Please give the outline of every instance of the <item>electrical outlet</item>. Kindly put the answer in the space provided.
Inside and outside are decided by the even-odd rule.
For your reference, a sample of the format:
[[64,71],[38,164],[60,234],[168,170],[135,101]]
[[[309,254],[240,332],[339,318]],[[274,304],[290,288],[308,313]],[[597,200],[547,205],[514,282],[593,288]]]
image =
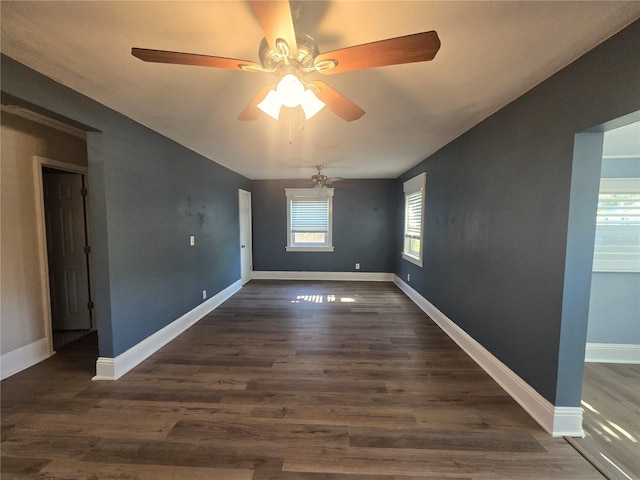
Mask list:
[[360,263],[355,263],[355,269],[358,270],[360,269]]
[[409,273],[408,275],[407,273],[407,282],[410,282],[410,278],[411,278]]
[[202,293],[202,298],[205,299],[207,298],[207,294],[206,290],[203,290]]
[[189,239],[190,245],[190,246],[194,246],[195,244],[195,236],[193,235],[191,235]]

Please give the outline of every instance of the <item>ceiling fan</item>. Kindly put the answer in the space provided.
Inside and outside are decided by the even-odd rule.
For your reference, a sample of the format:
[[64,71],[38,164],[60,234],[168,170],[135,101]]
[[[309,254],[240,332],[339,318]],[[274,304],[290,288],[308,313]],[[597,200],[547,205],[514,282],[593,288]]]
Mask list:
[[268,1],[252,0],[253,8],[265,34],[259,48],[260,64],[246,60],[197,54],[138,48],[132,48],[132,55],[146,62],[204,66],[251,72],[262,72],[275,74],[280,79],[276,85],[264,86],[237,118],[244,121],[257,120],[261,110],[277,120],[282,106],[290,108],[301,106],[306,118],[310,118],[325,106],[346,121],[358,120],[366,112],[321,80],[307,81],[304,77],[315,72],[326,75],[376,67],[433,60],[440,47],[440,41],[435,30],[392,38],[321,53],[315,40],[305,33],[295,30],[290,1]]
[[340,177],[335,177],[329,178],[322,173],[323,166],[320,165],[316,166],[318,173],[311,176],[311,181],[315,187],[332,186],[349,186],[352,184],[346,181]]

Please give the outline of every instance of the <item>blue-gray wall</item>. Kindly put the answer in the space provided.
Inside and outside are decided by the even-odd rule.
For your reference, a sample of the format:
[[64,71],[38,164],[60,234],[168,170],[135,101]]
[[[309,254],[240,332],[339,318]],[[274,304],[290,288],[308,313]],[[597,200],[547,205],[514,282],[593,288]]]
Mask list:
[[361,263],[361,272],[392,272],[397,248],[394,242],[397,184],[395,180],[376,180],[350,180],[351,186],[335,187],[333,203],[333,236],[334,252],[286,252],[287,234],[287,209],[285,188],[309,188],[309,182],[294,180],[268,180],[252,181],[253,255],[254,271],[313,271],[346,272],[355,271],[355,262]]
[[587,338],[587,342],[592,343],[640,345],[640,274],[633,272],[594,272],[592,279]]
[[[396,256],[396,274],[405,281],[409,272],[412,286],[555,406],[580,406],[596,206],[600,164],[589,155],[574,157],[574,139],[577,133],[640,110],[640,22],[636,22],[469,131],[400,177],[401,182],[427,170],[424,268],[420,268]],[[602,143],[600,134],[580,141],[593,148]],[[402,193],[396,199],[398,211],[402,211]],[[397,243],[402,240],[402,228],[397,228]],[[576,191],[571,194],[572,180]]]
[[[42,109],[90,127],[95,131],[87,135],[93,248],[93,285],[101,356],[115,357],[181,316],[202,302],[202,290],[206,289],[209,297],[240,279],[239,254],[238,188],[250,190],[249,180],[209,160],[114,111],[33,71],[3,55],[1,68],[3,100],[26,104],[31,108]],[[196,246],[189,247],[189,235],[196,235]]]
[[[592,277],[588,322],[587,343],[623,344],[631,344],[640,345],[640,273],[634,272],[593,272]],[[601,178],[640,178],[640,158],[605,158],[602,162]]]

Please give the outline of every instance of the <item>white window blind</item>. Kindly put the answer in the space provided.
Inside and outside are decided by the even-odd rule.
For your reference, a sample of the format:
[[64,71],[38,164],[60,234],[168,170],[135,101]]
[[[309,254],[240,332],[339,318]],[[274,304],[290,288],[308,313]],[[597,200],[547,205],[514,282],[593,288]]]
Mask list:
[[333,189],[325,188],[297,189],[286,189],[288,218],[287,251],[333,251],[332,240],[332,209]]
[[422,267],[423,261],[423,225],[424,205],[426,178],[426,172],[404,182],[405,206],[404,243],[402,255],[405,259]]
[[405,234],[406,237],[417,239],[421,239],[422,221],[422,193],[421,191],[413,193],[406,196],[406,211]]
[[594,271],[622,272],[640,272],[640,178],[618,179],[602,178],[601,183],[597,210],[593,268]]
[[319,232],[328,233],[328,224],[329,218],[328,199],[303,199],[291,198],[291,232]]

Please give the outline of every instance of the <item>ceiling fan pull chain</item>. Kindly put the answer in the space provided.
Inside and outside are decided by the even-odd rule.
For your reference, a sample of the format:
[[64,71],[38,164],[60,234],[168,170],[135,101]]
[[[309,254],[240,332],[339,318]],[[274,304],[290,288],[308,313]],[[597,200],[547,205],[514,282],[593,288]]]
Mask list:
[[292,109],[289,109],[289,144],[291,147],[292,143]]

